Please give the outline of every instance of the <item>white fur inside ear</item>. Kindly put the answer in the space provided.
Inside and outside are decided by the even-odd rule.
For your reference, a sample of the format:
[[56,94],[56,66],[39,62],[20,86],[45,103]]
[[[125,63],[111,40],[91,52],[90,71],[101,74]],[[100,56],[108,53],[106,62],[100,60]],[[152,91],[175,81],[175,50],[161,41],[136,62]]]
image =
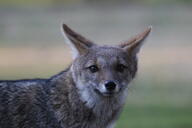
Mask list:
[[66,43],[70,46],[72,50],[72,54],[73,60],[77,57],[79,56],[79,52],[78,51],[74,45],[69,39],[64,31],[62,30],[63,35]]

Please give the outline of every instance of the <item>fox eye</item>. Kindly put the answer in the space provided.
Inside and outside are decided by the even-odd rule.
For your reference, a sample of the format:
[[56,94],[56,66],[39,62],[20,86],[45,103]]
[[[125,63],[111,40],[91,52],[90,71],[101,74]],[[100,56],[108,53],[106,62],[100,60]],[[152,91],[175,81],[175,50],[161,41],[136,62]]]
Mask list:
[[99,68],[95,65],[93,65],[87,68],[93,73],[97,72],[98,70],[99,72]]
[[118,64],[116,67],[116,69],[118,72],[122,72],[128,67],[122,64]]

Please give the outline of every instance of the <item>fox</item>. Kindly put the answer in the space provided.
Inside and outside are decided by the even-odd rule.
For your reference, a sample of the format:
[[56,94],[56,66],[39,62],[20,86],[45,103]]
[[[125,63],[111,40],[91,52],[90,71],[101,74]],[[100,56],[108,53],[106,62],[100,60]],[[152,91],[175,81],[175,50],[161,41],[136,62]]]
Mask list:
[[71,47],[73,55],[73,62],[63,71],[47,79],[33,79],[11,80],[0,80],[0,128],[114,128],[115,124],[119,117],[127,98],[128,92],[128,86],[135,77],[137,72],[138,59],[137,55],[141,47],[151,31],[151,27],[146,28],[144,31],[134,36],[130,40],[114,45],[98,45],[92,41],[84,37],[70,28],[64,23],[62,27],[65,42]]

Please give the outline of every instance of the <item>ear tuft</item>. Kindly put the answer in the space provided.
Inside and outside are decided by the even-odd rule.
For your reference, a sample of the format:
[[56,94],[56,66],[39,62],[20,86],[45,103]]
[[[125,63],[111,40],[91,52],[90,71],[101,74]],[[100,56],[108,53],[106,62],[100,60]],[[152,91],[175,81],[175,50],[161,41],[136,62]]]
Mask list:
[[79,56],[79,53],[75,47],[75,46],[67,36],[65,31],[63,31],[64,29],[63,30],[64,26],[62,29],[63,33],[62,31],[64,38],[64,42],[69,45],[72,51],[72,55],[73,59],[74,59]]
[[95,45],[93,42],[87,39],[78,33],[69,28],[66,24],[63,24],[63,30],[71,41],[77,41],[87,46],[87,47],[91,47],[91,46]]
[[72,49],[73,53],[73,57],[74,59],[78,56],[82,54],[83,54],[88,51],[88,49],[94,45],[94,43],[93,43],[89,40],[85,38],[76,32],[71,29],[65,24],[63,24],[62,27],[65,40],[68,45],[69,43],[69,45]]
[[119,45],[119,47],[123,48],[124,49],[129,52],[130,52],[130,54],[136,55],[139,51],[142,45],[148,36],[152,29],[152,26],[149,26],[148,28],[139,34],[135,36],[129,40]]

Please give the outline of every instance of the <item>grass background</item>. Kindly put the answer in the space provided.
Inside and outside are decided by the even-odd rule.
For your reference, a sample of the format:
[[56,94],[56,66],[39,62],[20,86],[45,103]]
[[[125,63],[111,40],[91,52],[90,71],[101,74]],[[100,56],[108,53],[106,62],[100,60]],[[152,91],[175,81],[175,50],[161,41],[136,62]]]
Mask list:
[[192,15],[191,0],[182,1],[178,0],[163,1],[157,0],[130,1],[122,0],[118,1],[114,0],[99,1],[89,0],[57,1],[48,0],[34,1],[8,1],[0,0],[0,79],[42,78],[47,78],[65,69],[72,61],[69,47],[64,43],[60,28],[63,22],[67,24],[77,31],[99,44],[116,44],[131,37],[149,25],[153,25],[153,31],[148,40],[142,49],[139,55],[139,70],[136,78],[129,86],[129,93],[127,102],[120,118],[117,123],[117,128],[192,128],[192,62],[192,46],[191,42],[192,24]]

